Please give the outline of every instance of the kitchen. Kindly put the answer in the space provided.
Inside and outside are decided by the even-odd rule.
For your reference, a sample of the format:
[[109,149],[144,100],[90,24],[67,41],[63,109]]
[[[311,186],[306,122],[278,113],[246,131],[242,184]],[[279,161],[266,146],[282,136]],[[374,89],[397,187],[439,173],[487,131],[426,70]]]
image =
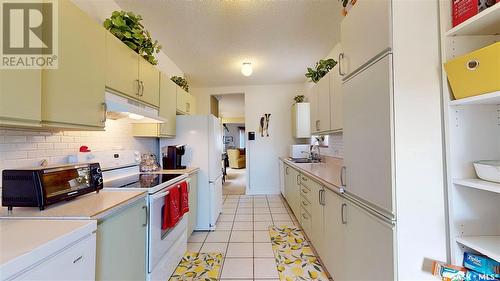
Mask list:
[[[498,62],[499,6],[490,3],[459,23],[451,1],[328,1],[288,3],[243,2],[221,3],[162,2],[59,0],[56,4],[56,69],[0,69],[0,167],[2,174],[2,252],[0,280],[197,280],[181,269],[205,258],[216,261],[205,269],[202,277],[226,280],[282,280],[300,278],[311,280],[438,280],[441,268],[460,280],[495,280],[497,272],[488,272],[499,260],[498,182],[495,163],[480,160],[499,160],[498,107]],[[246,195],[222,195],[222,129],[212,97],[245,93],[247,191]],[[153,35],[133,33],[151,40],[147,55],[138,55],[124,33],[121,19],[137,17]],[[293,235],[301,242],[302,254],[314,257],[304,263],[302,272],[282,259],[278,246],[298,247],[282,241]],[[481,74],[473,78],[458,72],[459,65]],[[477,259],[487,266],[473,268],[467,258]],[[296,147],[302,157],[289,152],[290,145],[307,145]],[[321,163],[295,163],[289,156],[299,162],[320,159]],[[470,279],[478,272],[490,279]],[[275,36],[275,47],[265,43]],[[487,168],[493,176],[474,169]],[[306,69],[322,58],[315,69]],[[305,25],[297,27],[288,17]],[[7,1],[2,1],[2,9],[9,9]],[[218,56],[224,49],[227,59]],[[17,241],[31,242],[21,247]],[[119,13],[122,9],[136,14]]]

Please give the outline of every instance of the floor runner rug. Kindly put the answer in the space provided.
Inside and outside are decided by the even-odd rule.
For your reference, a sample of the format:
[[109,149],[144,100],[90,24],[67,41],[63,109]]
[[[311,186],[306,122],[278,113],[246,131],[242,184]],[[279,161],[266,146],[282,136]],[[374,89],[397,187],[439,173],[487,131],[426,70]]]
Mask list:
[[195,281],[199,280],[208,281],[217,281],[221,270],[223,258],[223,253],[201,253],[187,252],[177,267],[173,274],[169,280],[172,281]]
[[327,281],[329,280],[326,273],[318,259],[315,255],[300,229],[293,227],[275,227],[270,228],[270,232],[272,247],[274,252],[280,279],[281,281],[312,280]]

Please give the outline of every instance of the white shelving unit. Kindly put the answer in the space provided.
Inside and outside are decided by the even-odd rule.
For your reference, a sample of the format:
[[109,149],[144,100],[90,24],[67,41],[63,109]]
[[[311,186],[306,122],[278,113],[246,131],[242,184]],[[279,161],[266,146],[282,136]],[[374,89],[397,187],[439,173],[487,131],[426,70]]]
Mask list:
[[[499,261],[500,256],[500,218],[499,214],[500,198],[500,184],[485,181],[478,179],[472,163],[477,160],[489,160],[500,159],[500,91],[458,100],[455,100],[449,87],[446,74],[443,69],[442,75],[443,95],[443,109],[445,124],[445,130],[447,185],[449,234],[449,262],[456,265],[463,265],[463,252],[474,252],[483,254]],[[500,41],[500,4],[493,6],[455,27],[451,26],[451,0],[440,1],[441,39],[441,49],[443,62]]]
[[468,236],[466,237],[461,237],[457,238],[457,242],[466,246],[491,258],[496,260],[500,260],[500,236]]
[[500,184],[495,183],[486,181],[479,179],[454,179],[453,182],[454,184],[466,187],[478,189],[492,192],[496,193],[500,193]]

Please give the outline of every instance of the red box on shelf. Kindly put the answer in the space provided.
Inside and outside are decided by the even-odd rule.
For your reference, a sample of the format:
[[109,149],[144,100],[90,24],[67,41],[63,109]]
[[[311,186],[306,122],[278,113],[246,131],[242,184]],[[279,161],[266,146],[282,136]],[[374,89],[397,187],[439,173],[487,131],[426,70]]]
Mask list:
[[479,13],[479,0],[452,0],[452,26],[454,27]]

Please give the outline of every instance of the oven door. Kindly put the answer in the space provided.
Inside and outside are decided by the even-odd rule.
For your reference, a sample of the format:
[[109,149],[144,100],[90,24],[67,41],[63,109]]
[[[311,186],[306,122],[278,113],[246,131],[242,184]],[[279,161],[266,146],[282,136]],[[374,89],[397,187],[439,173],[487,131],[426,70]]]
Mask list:
[[162,258],[187,231],[187,215],[185,214],[175,227],[166,230],[162,230],[162,224],[164,211],[163,211],[165,204],[165,198],[168,194],[169,187],[149,196],[150,211],[150,215],[148,247],[148,272],[151,273],[155,267],[160,261]]

